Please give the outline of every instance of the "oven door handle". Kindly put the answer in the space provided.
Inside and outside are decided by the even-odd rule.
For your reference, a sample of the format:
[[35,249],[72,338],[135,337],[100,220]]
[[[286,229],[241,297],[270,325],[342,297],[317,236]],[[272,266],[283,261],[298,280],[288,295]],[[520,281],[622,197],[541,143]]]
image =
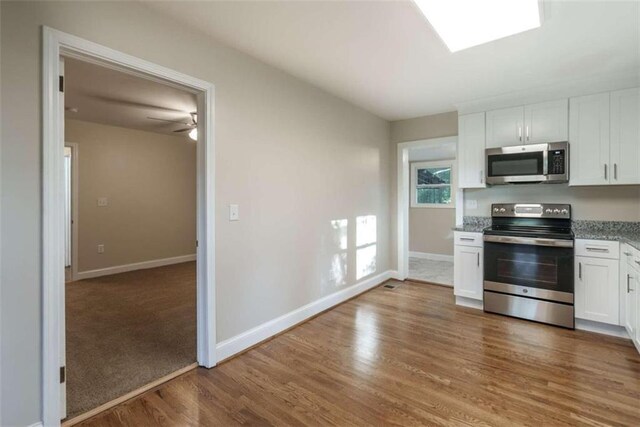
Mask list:
[[568,248],[574,247],[574,241],[571,240],[540,238],[532,238],[512,236],[484,235],[483,240],[487,242],[502,243],[519,244],[539,246],[559,247]]

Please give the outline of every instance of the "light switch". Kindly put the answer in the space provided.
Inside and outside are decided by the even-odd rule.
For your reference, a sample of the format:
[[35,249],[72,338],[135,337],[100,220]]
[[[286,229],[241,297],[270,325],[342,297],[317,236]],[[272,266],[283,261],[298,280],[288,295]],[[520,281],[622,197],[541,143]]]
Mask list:
[[97,247],[97,252],[100,254],[104,253],[104,244],[99,244]]
[[100,207],[104,207],[108,206],[108,199],[105,197],[101,197],[97,199],[97,206]]
[[477,200],[473,199],[468,199],[466,200],[465,201],[465,207],[469,209],[477,209]]
[[230,204],[229,207],[229,220],[232,221],[238,221],[239,219],[239,205],[235,204]]

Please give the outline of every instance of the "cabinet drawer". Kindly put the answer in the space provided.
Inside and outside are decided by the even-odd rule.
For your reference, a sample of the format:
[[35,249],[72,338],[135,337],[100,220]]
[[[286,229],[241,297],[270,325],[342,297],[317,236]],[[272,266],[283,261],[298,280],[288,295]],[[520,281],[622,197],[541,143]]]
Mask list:
[[457,245],[479,247],[483,247],[483,237],[482,233],[457,232],[454,232],[454,244]]
[[575,242],[575,256],[584,256],[596,258],[619,259],[619,242],[615,241],[587,240],[583,239],[577,239]]
[[640,268],[640,251],[639,251],[627,244],[624,244],[621,249],[621,256],[620,254],[622,260],[626,261],[627,265],[628,265],[636,269]]

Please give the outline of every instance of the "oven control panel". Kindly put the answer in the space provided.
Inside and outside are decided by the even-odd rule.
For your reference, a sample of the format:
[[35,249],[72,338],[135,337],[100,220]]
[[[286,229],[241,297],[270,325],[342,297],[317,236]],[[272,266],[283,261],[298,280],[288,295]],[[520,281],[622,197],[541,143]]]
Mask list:
[[536,218],[548,218],[571,219],[571,205],[567,204],[544,204],[520,203],[518,204],[492,204],[491,213],[491,217],[513,217]]

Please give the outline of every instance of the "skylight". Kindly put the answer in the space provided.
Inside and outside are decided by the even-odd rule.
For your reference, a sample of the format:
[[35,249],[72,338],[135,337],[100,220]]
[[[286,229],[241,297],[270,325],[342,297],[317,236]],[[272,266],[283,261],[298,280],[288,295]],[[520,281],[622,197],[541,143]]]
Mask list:
[[451,52],[454,52],[536,28],[541,26],[538,0],[414,0]]

